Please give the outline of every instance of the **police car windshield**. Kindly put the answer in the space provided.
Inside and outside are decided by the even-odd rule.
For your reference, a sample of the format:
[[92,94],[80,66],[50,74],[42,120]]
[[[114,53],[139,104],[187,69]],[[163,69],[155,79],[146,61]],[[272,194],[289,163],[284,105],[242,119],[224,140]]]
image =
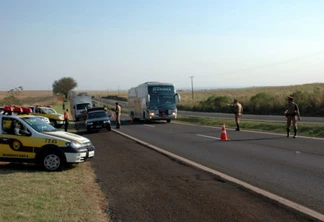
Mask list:
[[51,125],[44,122],[44,121],[37,117],[26,117],[21,119],[25,122],[35,130],[39,132],[50,132],[57,131],[57,129],[52,126]]

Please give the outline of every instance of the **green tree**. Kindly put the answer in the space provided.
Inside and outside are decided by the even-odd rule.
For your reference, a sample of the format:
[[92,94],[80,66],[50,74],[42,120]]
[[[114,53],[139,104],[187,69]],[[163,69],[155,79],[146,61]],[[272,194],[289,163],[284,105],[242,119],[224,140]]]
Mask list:
[[0,100],[1,105],[21,105],[21,100],[18,98],[22,91],[23,91],[23,87],[21,86],[17,87],[13,89],[11,89],[7,92],[7,96],[1,101]]
[[68,93],[73,89],[77,87],[77,83],[73,78],[69,77],[64,77],[60,79],[55,81],[54,82],[52,86],[53,90],[52,90],[54,95],[59,94],[64,95],[65,99],[69,98],[68,97]]

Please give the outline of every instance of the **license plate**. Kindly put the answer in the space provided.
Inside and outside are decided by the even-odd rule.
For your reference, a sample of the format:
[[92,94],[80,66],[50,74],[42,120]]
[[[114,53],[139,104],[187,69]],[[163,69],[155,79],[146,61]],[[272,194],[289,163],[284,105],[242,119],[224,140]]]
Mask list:
[[96,128],[102,128],[102,126],[98,125],[97,124]]
[[57,121],[57,124],[63,124],[63,121]]

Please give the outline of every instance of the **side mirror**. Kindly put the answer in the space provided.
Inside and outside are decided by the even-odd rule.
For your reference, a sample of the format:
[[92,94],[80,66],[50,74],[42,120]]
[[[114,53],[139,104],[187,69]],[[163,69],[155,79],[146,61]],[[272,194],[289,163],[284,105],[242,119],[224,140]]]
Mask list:
[[177,104],[178,103],[179,103],[181,99],[179,94],[177,93],[174,95],[176,99]]

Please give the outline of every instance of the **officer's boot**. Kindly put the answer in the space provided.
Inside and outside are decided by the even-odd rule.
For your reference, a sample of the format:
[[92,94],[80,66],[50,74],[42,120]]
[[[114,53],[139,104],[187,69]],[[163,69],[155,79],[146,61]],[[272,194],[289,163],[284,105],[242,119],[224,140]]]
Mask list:
[[296,138],[297,136],[297,130],[298,132],[297,128],[294,128],[294,134],[293,138]]
[[290,133],[290,128],[287,128],[287,137],[289,137]]
[[237,125],[236,131],[240,131],[240,125],[239,124],[235,124]]

